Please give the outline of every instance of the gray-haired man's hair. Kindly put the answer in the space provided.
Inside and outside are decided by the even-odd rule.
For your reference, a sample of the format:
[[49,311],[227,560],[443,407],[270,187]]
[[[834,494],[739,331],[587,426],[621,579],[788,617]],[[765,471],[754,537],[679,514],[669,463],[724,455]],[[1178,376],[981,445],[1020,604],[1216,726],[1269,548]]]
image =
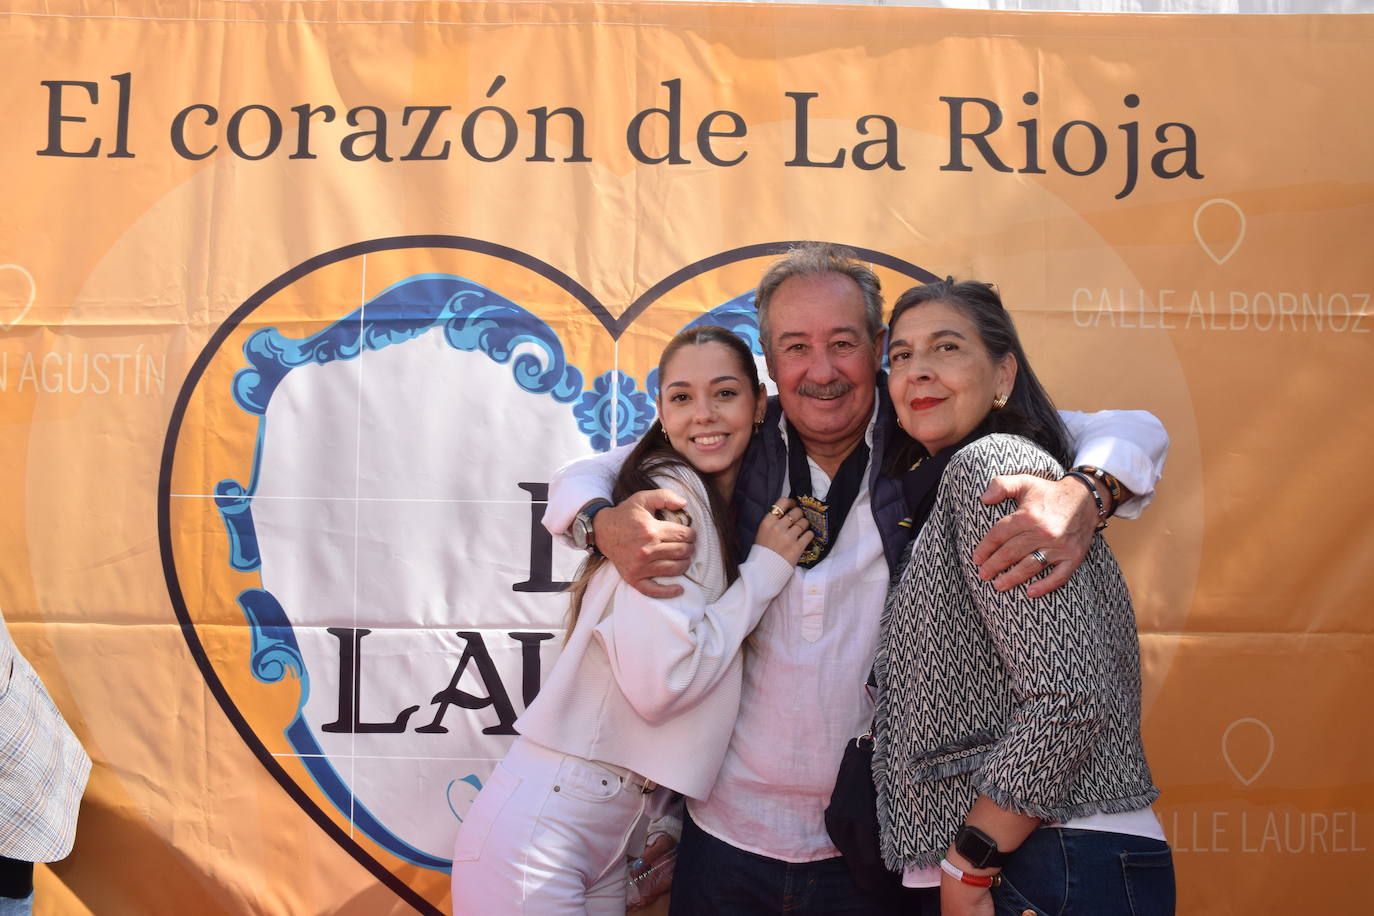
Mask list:
[[867,330],[871,340],[876,340],[882,329],[882,296],[879,281],[872,268],[856,259],[853,252],[842,246],[825,242],[805,242],[787,253],[783,258],[771,265],[762,278],[755,295],[761,342],[766,354],[771,349],[771,341],[768,310],[771,298],[781,284],[792,277],[821,275],[835,273],[848,277],[855,282],[861,293],[864,304]]

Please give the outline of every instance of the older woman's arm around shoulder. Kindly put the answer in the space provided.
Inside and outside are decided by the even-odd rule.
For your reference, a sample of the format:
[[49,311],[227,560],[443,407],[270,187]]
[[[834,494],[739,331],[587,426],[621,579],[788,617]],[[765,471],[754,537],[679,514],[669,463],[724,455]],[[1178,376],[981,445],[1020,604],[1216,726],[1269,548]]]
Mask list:
[[[1022,586],[1003,592],[981,578],[971,563],[962,572],[974,606],[999,657],[1018,702],[1003,735],[983,761],[973,780],[980,793],[965,822],[989,835],[1003,852],[1013,850],[1044,820],[1060,819],[1071,787],[1103,727],[1102,677],[1110,665],[1102,615],[1085,575],[1075,575],[1048,595],[1030,599]],[[1027,439],[994,434],[975,443],[957,454],[946,471],[955,518],[958,556],[968,556],[990,526],[1016,507],[1010,504],[984,505],[979,498],[994,475],[1023,472],[1055,480],[1064,472],[1054,459]],[[945,874],[941,890],[948,914],[992,912],[989,893]],[[975,875],[993,873],[997,869],[977,869],[952,846],[948,857],[953,864]]]

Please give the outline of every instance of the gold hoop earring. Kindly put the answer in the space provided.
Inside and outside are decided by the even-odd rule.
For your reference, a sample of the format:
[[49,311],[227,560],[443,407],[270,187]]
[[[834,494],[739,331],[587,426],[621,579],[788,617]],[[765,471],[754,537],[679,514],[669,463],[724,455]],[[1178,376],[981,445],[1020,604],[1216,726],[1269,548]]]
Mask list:
[[1005,394],[1000,394],[995,397],[992,403],[992,409],[999,410],[1005,407],[1009,399],[1009,395]]

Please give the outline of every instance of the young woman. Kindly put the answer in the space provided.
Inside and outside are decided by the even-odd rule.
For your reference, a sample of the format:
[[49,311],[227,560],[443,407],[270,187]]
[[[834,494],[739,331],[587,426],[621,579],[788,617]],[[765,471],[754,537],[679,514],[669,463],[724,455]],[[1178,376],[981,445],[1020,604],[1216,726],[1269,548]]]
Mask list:
[[[1158,796],[1141,746],[1139,650],[1131,601],[1116,561],[1100,535],[1068,582],[1047,596],[1029,600],[1021,587],[1000,593],[967,562],[979,539],[1012,505],[983,506],[980,497],[993,476],[1026,473],[1059,479],[1068,453],[1065,430],[1025,357],[1009,315],[990,285],[948,281],[911,289],[897,301],[889,330],[890,392],[900,424],[913,441],[901,469],[916,539],[907,567],[890,590],[876,666],[880,690],[876,714],[874,772],[884,860],[912,886],[939,886],[943,916],[1067,913],[1156,916],[1174,912],[1172,856],[1150,805]],[[1109,482],[1074,471],[1095,494]]]
[[737,713],[742,669],[741,646],[772,598],[789,582],[793,566],[812,537],[798,510],[783,501],[761,523],[754,548],[742,563],[733,556],[728,509],[741,459],[767,404],[752,355],[742,340],[722,328],[706,326],[681,333],[666,346],[659,363],[659,418],[626,459],[613,491],[617,501],[641,489],[672,488],[686,499],[687,522],[698,531],[695,554],[677,599],[648,599],[622,581],[613,567],[598,557],[584,567],[572,589],[571,622],[567,643],[535,702],[516,723],[521,734],[474,802],[458,833],[451,876],[455,914],[624,914],[627,847],[631,831],[647,807],[673,791],[698,799],[707,796],[722,761]]

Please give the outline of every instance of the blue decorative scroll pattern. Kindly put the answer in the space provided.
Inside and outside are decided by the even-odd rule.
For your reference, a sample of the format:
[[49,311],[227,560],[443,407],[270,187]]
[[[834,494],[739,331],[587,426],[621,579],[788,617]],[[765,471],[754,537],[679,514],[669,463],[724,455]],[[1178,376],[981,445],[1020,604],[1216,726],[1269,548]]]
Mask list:
[[[482,352],[499,364],[510,364],[517,386],[528,392],[549,395],[562,404],[582,400],[582,372],[568,363],[558,336],[544,321],[504,297],[472,281],[451,275],[423,273],[395,283],[366,304],[313,335],[292,339],[271,326],[254,332],[243,345],[249,367],[236,372],[231,388],[235,402],[247,412],[264,418],[274,392],[290,371],[303,366],[356,358],[366,350],[377,350],[413,339],[436,326],[443,326],[445,340],[457,350]],[[251,515],[251,500],[257,488],[264,425],[260,422],[251,478],[247,486],[229,478],[218,483],[215,501],[230,542],[231,566],[238,571],[256,571],[261,561]],[[579,424],[599,447],[595,425],[578,415]]]
[[301,713],[309,697],[310,679],[289,618],[276,598],[264,589],[248,589],[240,593],[238,602],[249,624],[252,642],[250,667],[254,677],[262,683],[278,683],[289,675],[299,680],[300,688],[296,713],[284,732],[291,746],[300,755],[300,761],[317,785],[340,811],[351,815],[354,824],[377,843],[405,861],[436,870],[448,870],[450,862],[423,852],[394,834],[361,804],[338,773],[313,734]]
[[[594,380],[592,391],[583,394],[574,410],[580,430],[589,437],[593,449],[600,451],[635,441],[650,427],[655,415],[655,401],[645,393],[635,390],[635,380],[626,374],[606,372]],[[614,431],[615,441],[610,440]]]
[[292,625],[281,605],[271,593],[263,589],[246,589],[238,597],[238,603],[248,622],[252,641],[251,646],[250,666],[254,677],[262,683],[277,683],[289,674],[301,680],[300,707],[307,701],[309,693],[309,680]]
[[512,369],[517,384],[526,391],[551,394],[560,403],[570,403],[582,393],[581,371],[567,363],[559,337],[544,321],[504,297],[472,281],[451,275],[428,274],[414,276],[391,286],[362,307],[315,334],[301,339],[287,337],[275,328],[264,328],[250,335],[243,348],[251,368],[238,371],[233,381],[233,397],[244,410],[263,416],[274,391],[292,368],[358,357],[363,350],[376,350],[412,339],[440,324],[444,327],[446,340],[458,350],[479,350],[501,365],[513,361]]
[[[442,325],[446,342],[457,350],[482,352],[499,364],[510,364],[515,381],[525,391],[548,395],[571,406],[579,428],[597,451],[634,441],[646,431],[656,415],[657,369],[651,370],[645,391],[637,391],[634,377],[621,373],[604,373],[584,392],[581,371],[567,363],[560,340],[544,321],[492,291],[461,277],[431,274],[412,277],[393,285],[364,306],[309,337],[294,340],[269,327],[253,333],[243,347],[249,366],[233,376],[232,395],[242,409],[261,418],[249,486],[228,478],[216,485],[215,502],[229,539],[231,568],[244,572],[259,570],[262,560],[252,515],[268,406],[277,387],[293,368],[356,358],[362,353],[407,341]],[[447,871],[451,863],[427,854],[399,838],[360,804],[328,759],[301,713],[310,693],[310,679],[287,612],[270,592],[256,587],[242,591],[237,600],[250,628],[252,643],[250,665],[253,676],[262,683],[276,683],[293,676],[301,684],[296,713],[284,734],[318,786],[339,810],[350,814],[356,827],[395,855],[422,867]],[[739,334],[760,354],[752,291],[727,301],[685,327],[717,323]],[[475,774],[463,779],[481,787]]]
[[[498,364],[510,364],[517,386],[528,392],[549,395],[562,404],[582,401],[582,372],[568,364],[559,338],[545,322],[507,299],[471,281],[449,275],[419,275],[394,284],[365,305],[313,335],[298,340],[270,327],[253,333],[243,347],[249,366],[234,376],[231,396],[242,409],[261,418],[249,486],[228,478],[218,483],[214,499],[229,540],[231,568],[243,572],[259,570],[262,560],[252,514],[269,403],[278,386],[293,368],[348,359],[413,339],[436,326],[442,326],[446,343],[458,350],[483,353]],[[319,788],[363,833],[402,859],[427,868],[446,871],[451,863],[421,851],[394,834],[357,800],[321,748],[301,713],[310,693],[310,679],[287,612],[270,592],[256,587],[242,591],[237,600],[252,633],[250,668],[257,681],[274,684],[292,676],[300,683],[296,714],[283,733]],[[642,410],[645,396],[634,397],[632,378],[624,396]],[[579,426],[592,435],[597,431],[579,416]]]
[[285,730],[285,735],[314,781],[341,812],[352,812],[353,822],[375,841],[402,859],[428,868],[446,870],[450,863],[421,851],[397,837],[360,804],[329,761],[301,714],[310,692],[310,680],[290,621],[277,599],[264,589],[247,589],[239,595],[238,602],[249,624],[252,640],[250,667],[255,678],[264,683],[278,683],[290,674],[300,681],[300,692],[296,714]]
[[754,304],[755,290],[750,290],[721,304],[684,326],[683,331],[705,325],[718,325],[738,335],[748,343],[752,352],[761,356],[763,353],[760,340],[756,309]]
[[227,479],[217,483],[214,501],[228,534],[231,567],[237,571],[248,572],[260,569],[261,557],[251,513],[251,497],[237,481]]
[[[733,332],[745,341],[756,356],[763,356],[754,301],[755,291],[751,290],[728,300],[685,325],[679,332],[707,325],[717,325]],[[646,376],[646,387],[647,397],[651,403],[657,404],[659,392],[659,371],[655,366]]]

